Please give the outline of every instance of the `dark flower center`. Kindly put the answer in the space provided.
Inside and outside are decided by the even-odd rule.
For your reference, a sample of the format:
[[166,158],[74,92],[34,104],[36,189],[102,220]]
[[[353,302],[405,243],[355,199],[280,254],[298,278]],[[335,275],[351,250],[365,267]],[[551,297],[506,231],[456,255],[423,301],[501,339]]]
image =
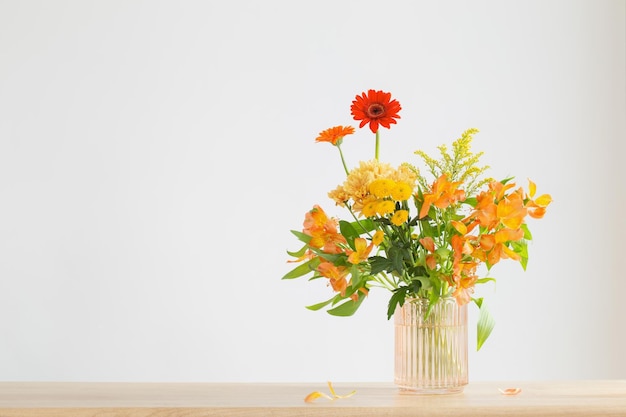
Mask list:
[[377,103],[373,103],[368,107],[367,112],[368,117],[373,118],[377,118],[383,115],[385,111],[385,107],[381,104]]

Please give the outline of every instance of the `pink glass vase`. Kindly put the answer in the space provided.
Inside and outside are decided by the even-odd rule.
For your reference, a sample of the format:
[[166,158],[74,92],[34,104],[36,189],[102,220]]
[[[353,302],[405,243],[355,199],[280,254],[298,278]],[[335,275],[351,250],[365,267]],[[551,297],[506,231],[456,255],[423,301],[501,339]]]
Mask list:
[[403,306],[397,308],[394,315],[395,335],[395,384],[403,391],[418,394],[445,394],[460,393],[468,382],[467,305],[459,306],[453,297],[444,297],[434,304],[428,316],[429,299],[408,299]]

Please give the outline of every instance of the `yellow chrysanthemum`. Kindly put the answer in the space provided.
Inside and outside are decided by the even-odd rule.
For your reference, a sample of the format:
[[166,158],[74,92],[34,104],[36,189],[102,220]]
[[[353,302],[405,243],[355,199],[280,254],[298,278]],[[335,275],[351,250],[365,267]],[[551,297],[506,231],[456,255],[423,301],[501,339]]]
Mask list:
[[372,239],[372,242],[373,244],[378,246],[383,242],[384,238],[384,232],[381,230],[377,230],[374,235]]
[[366,217],[371,217],[375,216],[377,212],[376,207],[377,209],[377,200],[372,200],[363,204],[362,208],[360,210],[361,214]]
[[391,195],[393,189],[395,189],[396,185],[395,181],[389,179],[383,178],[379,178],[370,183],[369,188],[369,192],[378,198],[385,198]]
[[391,223],[397,226],[401,226],[403,223],[407,221],[409,213],[407,210],[397,210],[393,215],[390,220],[391,220]]
[[393,213],[395,209],[395,204],[393,201],[389,200],[378,200],[375,205],[376,211],[379,215],[383,216],[387,214]]
[[408,184],[404,182],[397,182],[390,192],[391,197],[396,201],[404,201],[410,198],[412,194],[412,187]]

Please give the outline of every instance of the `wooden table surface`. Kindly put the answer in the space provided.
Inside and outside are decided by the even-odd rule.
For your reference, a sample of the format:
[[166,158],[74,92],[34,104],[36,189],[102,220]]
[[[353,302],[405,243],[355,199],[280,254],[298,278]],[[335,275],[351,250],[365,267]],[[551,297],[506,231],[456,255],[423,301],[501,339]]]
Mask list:
[[[453,416],[483,417],[488,416],[615,416],[626,417],[626,380],[538,382],[471,382],[461,394],[438,396],[416,396],[403,393],[391,383],[335,383],[334,387],[338,396],[356,390],[356,394],[349,398],[331,400],[320,398],[311,403],[304,403],[305,396],[314,390],[330,394],[327,383],[254,383],[132,383],[0,382],[0,417],[68,416],[73,417],[95,416],[164,417],[247,416]],[[509,396],[501,394],[500,388],[521,388],[519,395]]]

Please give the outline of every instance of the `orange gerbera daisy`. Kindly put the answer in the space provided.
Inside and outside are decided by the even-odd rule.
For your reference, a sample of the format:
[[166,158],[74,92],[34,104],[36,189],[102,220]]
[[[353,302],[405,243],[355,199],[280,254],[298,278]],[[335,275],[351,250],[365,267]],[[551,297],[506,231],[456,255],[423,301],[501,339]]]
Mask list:
[[316,138],[316,142],[329,142],[336,146],[346,135],[353,134],[355,130],[352,126],[336,126],[320,132],[318,137]]
[[390,124],[397,123],[395,119],[400,119],[398,113],[401,109],[400,103],[396,99],[391,100],[391,93],[381,91],[377,91],[370,89],[367,93],[363,92],[361,95],[357,95],[352,103],[351,110],[354,119],[361,121],[359,127],[362,128],[368,123],[372,132],[376,133],[381,125],[386,128],[390,128]]

